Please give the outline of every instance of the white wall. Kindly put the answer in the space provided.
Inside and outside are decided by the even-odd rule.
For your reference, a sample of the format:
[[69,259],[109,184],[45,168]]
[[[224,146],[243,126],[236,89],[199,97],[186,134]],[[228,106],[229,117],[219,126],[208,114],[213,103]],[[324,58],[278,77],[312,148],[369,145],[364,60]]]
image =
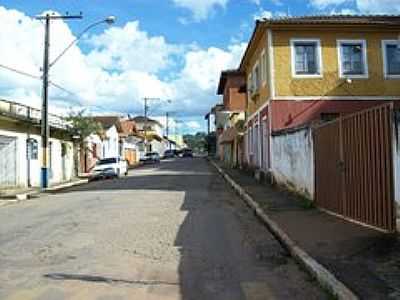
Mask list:
[[312,200],[314,196],[314,161],[312,135],[311,129],[302,129],[295,132],[287,133],[277,136],[272,137],[272,154],[273,159],[271,162],[272,171],[275,179],[280,183],[285,184],[304,194],[308,195]]
[[[38,160],[30,160],[30,178],[32,186],[40,186],[40,178],[42,161],[41,148],[41,138],[39,135],[23,133],[5,130],[0,130],[0,135],[16,138],[16,178],[17,186],[26,187],[28,183],[28,162],[26,150],[27,148],[27,138],[35,139],[38,144]],[[73,143],[59,140],[58,139],[50,138],[49,142],[51,142],[52,151],[51,158],[52,175],[49,179],[50,184],[53,184],[71,180],[73,176],[74,165],[73,156]],[[62,142],[67,145],[67,151],[63,162],[62,151]]]
[[103,142],[103,157],[105,158],[118,157],[119,155],[119,137],[118,132],[115,126],[110,127],[106,132],[106,138]]
[[161,157],[168,148],[167,143],[163,141],[162,142],[156,141],[158,140],[153,140],[151,143],[152,152],[158,152]]
[[[50,184],[58,183],[71,180],[73,175],[73,144],[70,142],[66,142],[56,139],[51,138],[50,140],[52,149],[51,160],[51,171]],[[64,143],[66,144],[66,154],[64,158],[62,156],[62,144]]]

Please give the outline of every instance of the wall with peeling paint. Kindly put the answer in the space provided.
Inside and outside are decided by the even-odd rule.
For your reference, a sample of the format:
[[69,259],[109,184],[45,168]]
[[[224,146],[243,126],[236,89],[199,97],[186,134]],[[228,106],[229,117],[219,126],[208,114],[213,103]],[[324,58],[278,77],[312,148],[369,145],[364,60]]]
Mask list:
[[272,137],[272,172],[275,179],[278,183],[283,184],[313,200],[314,196],[314,157],[312,136],[312,132],[310,128],[304,128],[295,131],[283,133]]

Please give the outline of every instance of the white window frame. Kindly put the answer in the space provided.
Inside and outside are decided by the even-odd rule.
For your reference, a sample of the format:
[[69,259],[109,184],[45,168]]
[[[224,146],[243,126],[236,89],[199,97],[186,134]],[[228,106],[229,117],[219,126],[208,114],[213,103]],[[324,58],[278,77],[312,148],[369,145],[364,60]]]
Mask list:
[[[294,38],[290,40],[291,50],[291,55],[292,77],[295,78],[322,78],[323,76],[323,66],[322,53],[321,40],[319,39],[312,38],[302,39]],[[317,61],[316,59],[318,73],[314,74],[297,74],[296,71],[296,57],[295,44],[297,43],[315,43],[317,50],[316,48]]]
[[267,66],[266,57],[266,53],[265,48],[261,53],[261,74],[262,86],[266,86],[267,80]]
[[252,71],[249,75],[248,73],[247,80],[247,95],[250,100],[250,98],[253,90],[252,83]]
[[[368,57],[367,50],[367,41],[364,39],[354,40],[344,39],[340,39],[342,40],[337,40],[338,59],[339,67],[339,77],[342,79],[368,79],[369,77]],[[343,74],[342,51],[342,45],[349,43],[358,43],[362,45],[362,55],[364,66],[364,74],[356,75],[347,75]]]
[[400,74],[388,74],[388,67],[387,54],[387,50],[386,46],[389,45],[394,45],[398,46],[400,42],[399,40],[382,40],[382,50],[383,60],[384,74],[384,78],[387,79],[400,79]]
[[[252,87],[253,85],[252,94],[253,94],[259,91],[261,82],[261,73],[262,73],[260,69],[260,63],[258,59],[257,61],[254,65],[252,71]],[[259,76],[256,76],[256,69],[259,68]],[[257,77],[257,81],[256,78]]]

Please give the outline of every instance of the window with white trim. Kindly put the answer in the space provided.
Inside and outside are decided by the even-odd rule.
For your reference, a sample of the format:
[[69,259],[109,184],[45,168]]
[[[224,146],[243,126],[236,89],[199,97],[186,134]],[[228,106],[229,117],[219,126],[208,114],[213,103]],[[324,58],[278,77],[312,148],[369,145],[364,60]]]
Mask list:
[[292,62],[293,77],[308,77],[317,76],[319,77],[322,73],[321,69],[322,65],[321,52],[321,45],[320,40],[308,39],[301,40],[295,39],[291,40]]
[[247,80],[247,92],[248,98],[250,98],[252,91],[252,76],[253,75],[249,74]]
[[254,93],[258,91],[260,87],[261,78],[261,74],[260,65],[258,60],[253,69],[252,76],[252,93]]
[[367,52],[367,46],[365,40],[357,40],[353,41],[349,40],[338,40],[340,76],[346,78],[350,77],[359,78],[364,78],[368,77]]
[[266,84],[267,76],[267,68],[266,55],[265,50],[263,50],[261,56],[261,79],[264,86]]
[[382,41],[383,54],[384,64],[384,71],[385,77],[390,78],[400,78],[400,42],[395,40],[391,41]]

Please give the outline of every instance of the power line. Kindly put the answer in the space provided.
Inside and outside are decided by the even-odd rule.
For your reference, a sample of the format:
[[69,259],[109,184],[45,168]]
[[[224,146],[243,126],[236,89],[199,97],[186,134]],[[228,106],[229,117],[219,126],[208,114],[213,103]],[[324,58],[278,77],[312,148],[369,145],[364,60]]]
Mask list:
[[[6,65],[0,63],[0,68],[2,68],[20,75],[28,77],[34,79],[38,80],[42,80],[42,77],[38,75],[34,75]],[[75,92],[71,91],[60,85],[52,81],[49,81],[49,85],[50,85],[62,91],[78,98],[79,100],[82,97]],[[110,110],[111,109],[98,105],[89,105],[105,112],[109,112]],[[79,101],[74,101],[80,105],[84,105],[83,104],[82,102],[78,100]]]
[[16,69],[12,67],[7,66],[2,64],[0,64],[0,67],[16,73],[21,75],[29,77],[34,79],[38,79],[41,80],[41,76],[33,75],[23,71]]
[[[34,79],[39,80],[43,79],[42,78],[41,76],[31,74],[3,64],[0,64],[0,67],[18,74],[21,75]],[[73,95],[79,98],[81,97],[76,93],[71,91],[52,81],[50,81],[49,84],[58,89],[71,95]],[[81,104],[83,103],[79,102],[77,103]]]

